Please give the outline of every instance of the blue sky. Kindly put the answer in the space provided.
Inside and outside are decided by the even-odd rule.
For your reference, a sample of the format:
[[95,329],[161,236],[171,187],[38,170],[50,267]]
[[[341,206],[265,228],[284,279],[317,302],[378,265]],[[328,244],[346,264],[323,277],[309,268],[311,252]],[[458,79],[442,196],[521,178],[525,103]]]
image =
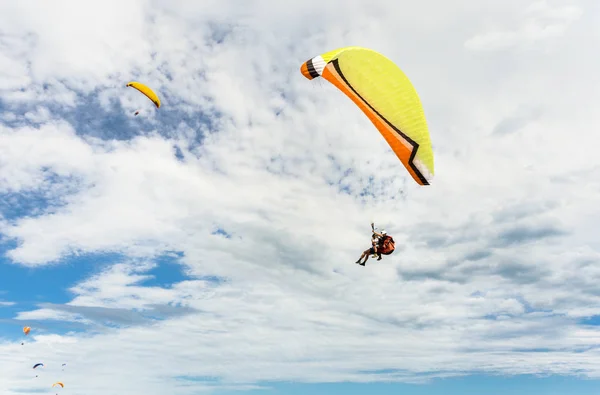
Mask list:
[[[61,0],[51,2],[5,2],[0,5],[0,369],[0,387],[5,395],[51,393],[54,381],[66,383],[60,394],[273,394],[597,394],[600,390],[600,247],[597,236],[600,163],[594,147],[598,146],[599,57],[588,49],[598,47],[597,1],[557,1],[449,2],[313,1],[277,6],[270,2],[105,1],[80,3]],[[301,63],[321,53],[350,44],[374,48],[396,62],[412,80],[422,100],[434,148],[436,175],[430,187],[416,185],[372,125],[354,104],[324,80],[307,81],[299,72]],[[369,243],[371,221],[395,237],[395,254],[359,267],[354,262]],[[125,83],[140,80],[155,89],[163,101],[160,110]],[[46,366],[34,373],[30,368],[39,361]],[[25,324],[33,329],[28,337],[21,333]]]

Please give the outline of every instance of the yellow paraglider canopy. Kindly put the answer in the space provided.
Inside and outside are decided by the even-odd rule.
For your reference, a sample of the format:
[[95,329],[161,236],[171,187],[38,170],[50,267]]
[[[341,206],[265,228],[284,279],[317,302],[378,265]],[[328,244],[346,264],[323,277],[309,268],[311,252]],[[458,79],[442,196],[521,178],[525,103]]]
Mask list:
[[139,82],[134,81],[130,82],[125,86],[130,87],[131,87],[139,91],[147,97],[154,103],[157,108],[160,108],[161,103],[159,98],[153,90],[147,86]]
[[358,47],[345,47],[328,52],[308,60],[301,67],[301,72],[308,80],[322,76],[350,98],[367,116],[382,135],[415,181],[421,185],[429,185],[434,175],[434,157],[424,111],[417,93],[410,81],[402,71],[388,58],[370,49]]
[[53,384],[52,387],[59,386],[63,388],[64,388],[64,384],[61,382],[57,382]]

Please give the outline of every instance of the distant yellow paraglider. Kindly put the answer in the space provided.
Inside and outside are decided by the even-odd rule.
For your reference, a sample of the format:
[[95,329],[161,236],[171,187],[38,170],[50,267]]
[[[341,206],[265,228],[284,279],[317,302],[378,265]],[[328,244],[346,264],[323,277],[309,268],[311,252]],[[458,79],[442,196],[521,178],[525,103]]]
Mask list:
[[[156,108],[160,108],[161,104],[160,99],[156,93],[152,89],[145,85],[139,82],[134,81],[127,83],[126,87],[131,87],[137,90],[143,94],[149,99],[153,102]],[[136,117],[140,112],[141,110],[137,110],[134,114]]]
[[64,388],[64,384],[61,382],[57,382],[53,384],[52,387],[53,389],[56,386],[61,386],[59,387]]
[[145,85],[139,82],[131,81],[133,82],[129,82],[126,86],[131,87],[139,91],[147,97],[154,103],[157,108],[160,108],[161,104],[159,97],[157,95],[152,89]]
[[363,111],[382,135],[415,181],[421,185],[429,185],[434,175],[434,157],[424,111],[417,93],[409,79],[393,62],[384,56],[370,49],[358,47],[347,47],[334,50],[315,57],[301,65],[301,73],[309,80],[319,77],[323,77],[345,94]]

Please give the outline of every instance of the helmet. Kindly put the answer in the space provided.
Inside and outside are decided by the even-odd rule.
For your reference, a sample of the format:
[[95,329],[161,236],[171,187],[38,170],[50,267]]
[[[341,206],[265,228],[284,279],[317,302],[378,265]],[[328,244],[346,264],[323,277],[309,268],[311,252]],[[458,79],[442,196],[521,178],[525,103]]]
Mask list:
[[386,231],[384,230],[382,230],[381,233],[382,235],[386,235]]

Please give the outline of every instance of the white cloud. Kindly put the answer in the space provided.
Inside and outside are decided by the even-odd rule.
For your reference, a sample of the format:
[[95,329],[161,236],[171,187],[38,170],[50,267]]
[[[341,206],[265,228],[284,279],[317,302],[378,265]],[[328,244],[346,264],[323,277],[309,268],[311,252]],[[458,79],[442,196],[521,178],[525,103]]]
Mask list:
[[46,320],[69,321],[77,321],[78,317],[74,314],[70,314],[50,309],[38,309],[40,310],[22,312],[18,314],[17,319],[26,321],[37,320]]
[[[467,7],[473,1],[408,3],[370,2],[306,2],[274,6],[272,2],[154,2],[100,3],[84,7],[73,2],[42,3],[22,1],[0,5],[0,63],[14,66],[0,73],[4,125],[0,126],[0,193],[25,194],[40,190],[53,204],[47,213],[2,220],[2,234],[19,242],[7,255],[18,264],[33,267],[59,262],[70,254],[120,252],[128,258],[68,288],[74,297],[64,306],[44,304],[16,316],[26,320],[60,320],[89,325],[105,313],[117,318],[131,310],[135,325],[54,336],[72,343],[45,345],[37,332],[29,345],[0,344],[1,385],[9,395],[46,388],[46,381],[34,381],[26,368],[34,358],[54,367],[68,360],[70,369],[58,374],[73,393],[190,394],[216,386],[246,388],[264,380],[333,381],[419,380],[415,373],[444,377],[470,371],[502,373],[581,373],[599,376],[598,351],[575,352],[598,344],[599,330],[577,324],[579,318],[600,314],[597,292],[599,246],[597,241],[598,159],[597,71],[599,58],[585,49],[597,44],[593,35],[581,36],[597,23],[582,13],[578,25],[544,54],[470,54],[461,46],[489,4]],[[436,179],[432,187],[417,187],[358,109],[326,82],[309,82],[299,74],[300,63],[320,53],[347,44],[376,48],[398,62],[414,82],[426,108],[436,155]],[[143,286],[154,258],[165,251],[182,251],[181,264],[191,279],[166,288]],[[398,252],[365,268],[352,264],[366,246],[371,219],[397,239]],[[164,106],[133,119],[128,111],[147,105],[145,98],[122,86],[132,78],[147,82],[161,94]],[[150,324],[137,322],[133,312],[151,311],[155,305],[195,309]],[[521,108],[536,108],[536,123],[521,122],[513,133],[492,134]],[[508,18],[521,2],[494,2],[495,14]],[[373,175],[376,197],[365,206],[358,195]],[[112,122],[92,136],[82,133],[97,116]],[[134,128],[139,137],[124,141],[100,137]],[[561,12],[540,3],[534,22]],[[201,376],[222,378],[218,384],[181,379]],[[113,111],[110,100],[120,100],[129,119]],[[77,121],[69,106],[88,112],[89,119]],[[197,277],[212,275],[228,279],[218,285]],[[527,45],[536,45],[543,34],[525,36]],[[398,369],[398,373],[368,374],[364,370]],[[85,93],[100,98],[91,111]],[[176,159],[174,144],[184,153],[185,161]],[[550,349],[548,353],[527,353],[527,349]],[[232,237],[212,234],[222,228]],[[351,193],[338,192],[337,181]],[[586,55],[586,63],[571,61]]]
[[563,36],[569,27],[582,16],[582,9],[575,5],[558,5],[554,6],[545,0],[541,0],[530,4],[522,13],[522,21],[519,27],[512,30],[504,30],[492,31],[474,36],[465,42],[465,47],[472,50],[496,50],[514,47],[530,47],[540,41]]

